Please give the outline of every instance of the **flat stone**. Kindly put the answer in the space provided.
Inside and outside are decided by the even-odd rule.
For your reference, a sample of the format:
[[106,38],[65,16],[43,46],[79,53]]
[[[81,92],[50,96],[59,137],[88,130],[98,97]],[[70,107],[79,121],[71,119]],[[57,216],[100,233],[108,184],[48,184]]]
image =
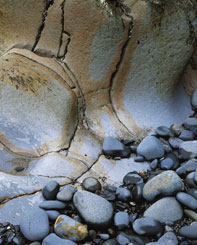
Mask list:
[[183,130],[179,136],[179,138],[185,141],[189,141],[194,139],[194,133],[192,131],[188,130]]
[[62,238],[67,239],[74,241],[80,241],[84,240],[87,237],[88,233],[87,226],[82,224],[66,215],[60,215],[56,220],[54,226],[54,230],[57,235]]
[[177,149],[179,149],[181,143],[185,142],[179,138],[175,137],[170,137],[168,141],[169,141],[169,145],[170,144],[172,148]]
[[50,233],[49,235],[45,237],[42,243],[42,245],[55,245],[53,244],[60,245],[76,245],[78,244],[68,239],[63,239],[58,236],[54,233]]
[[114,138],[107,136],[104,140],[102,148],[103,154],[109,156],[113,157],[117,157],[128,158],[129,157],[131,153],[131,149],[127,147],[122,143],[118,140]]
[[128,185],[139,184],[143,183],[143,180],[141,176],[137,174],[131,172],[127,174],[126,174],[123,179],[123,181],[124,185]]
[[39,208],[33,208],[33,209],[26,211],[23,215],[20,222],[20,229],[22,233],[28,240],[33,241],[40,240],[44,238],[48,235],[49,231],[49,221],[46,212]]
[[184,212],[186,216],[195,221],[197,221],[197,213],[192,210],[188,209],[184,209]]
[[162,144],[156,137],[152,136],[146,136],[148,137],[144,138],[142,142],[138,145],[137,149],[137,153],[140,155],[144,156],[147,160],[151,160],[156,158],[160,158],[164,156],[164,150]]
[[84,191],[79,191],[74,194],[73,202],[76,208],[80,214],[87,224],[92,225],[92,227],[107,227],[111,222],[112,221],[113,209],[112,205],[108,201],[101,197],[97,195],[90,192]]
[[155,235],[163,231],[163,228],[160,222],[155,220],[151,218],[138,218],[140,219],[136,219],[133,224],[133,229],[137,234],[142,235]]
[[195,226],[184,226],[180,228],[179,231],[179,235],[180,235],[187,238],[193,239],[197,239],[197,235],[196,231],[197,227]]
[[61,189],[58,193],[57,195],[57,199],[61,201],[71,201],[72,199],[74,194],[77,190],[76,188],[70,185],[67,185]]
[[[9,53],[1,57],[1,63],[0,67],[1,73],[0,79],[1,89],[0,108],[2,115],[0,121],[1,141],[10,149],[14,152],[26,155],[30,155],[39,156],[51,151],[56,151],[68,147],[75,130],[77,123],[77,97],[67,84],[64,81],[61,76],[59,76],[51,69],[32,59],[30,51],[26,51],[26,56],[12,53]],[[39,61],[39,56],[36,56]],[[57,94],[59,99],[57,101]],[[20,107],[16,106],[20,104]]]
[[197,140],[193,140],[195,141],[189,141],[181,143],[179,147],[180,152],[185,159],[188,159],[197,157]]
[[166,197],[157,201],[150,206],[144,213],[144,217],[149,217],[156,220],[160,221],[162,223],[166,223],[164,222],[170,221],[174,222],[179,220],[182,219],[183,215],[183,211],[180,204],[177,201],[174,197]]
[[161,194],[161,195],[165,196],[167,195],[171,195],[176,192],[183,190],[184,186],[184,185],[180,177],[174,171],[170,170],[166,171],[165,171],[158,175],[154,177],[145,184],[143,191],[143,195],[146,200],[150,201],[154,200],[155,197]]
[[183,123],[184,127],[189,130],[191,130],[195,135],[197,132],[197,118],[187,118]]
[[195,89],[193,95],[192,96],[191,103],[195,110],[197,109],[197,89]]
[[46,210],[55,209],[62,209],[66,207],[66,204],[63,202],[56,200],[46,200],[48,201],[43,201],[43,202],[39,204],[39,207]]
[[188,208],[193,209],[197,209],[197,200],[192,196],[188,194],[183,192],[180,192],[176,194],[176,197],[179,202]]
[[188,161],[183,163],[180,167],[176,169],[176,173],[179,175],[185,175],[196,170],[197,166],[197,159],[192,159]]
[[58,182],[54,181],[51,181],[47,183],[42,190],[42,193],[45,199],[50,200],[56,199],[56,196],[58,192],[60,187]]
[[158,135],[162,137],[168,136],[166,137],[168,137],[172,136],[172,132],[171,132],[170,128],[169,128],[165,126],[160,126],[158,127],[157,127],[155,131],[157,135]]
[[129,224],[129,217],[128,213],[124,212],[117,212],[116,214],[115,212],[114,219],[114,225],[118,228],[122,229],[123,228],[127,228]]

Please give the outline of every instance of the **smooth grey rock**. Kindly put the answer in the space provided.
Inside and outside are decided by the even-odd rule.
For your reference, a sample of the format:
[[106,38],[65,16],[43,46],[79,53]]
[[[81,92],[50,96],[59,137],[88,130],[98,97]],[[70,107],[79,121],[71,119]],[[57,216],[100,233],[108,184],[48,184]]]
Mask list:
[[166,223],[164,222],[170,221],[174,222],[179,220],[182,219],[183,215],[183,211],[180,204],[178,202],[174,197],[166,197],[157,201],[150,206],[144,213],[144,217],[149,217],[156,220],[160,221],[162,223]]
[[140,219],[136,219],[133,224],[133,229],[137,234],[142,235],[155,235],[162,231],[163,231],[163,227],[160,222],[155,220],[151,218],[138,218]]
[[183,190],[184,186],[184,185],[180,177],[174,171],[170,170],[166,171],[165,171],[158,175],[154,177],[150,180],[144,185],[143,194],[144,198],[149,201],[155,200],[153,199],[160,194],[164,196],[173,194],[176,192]]
[[131,153],[131,149],[127,147],[122,143],[118,140],[109,136],[104,139],[104,140],[102,148],[103,154],[106,155],[113,157],[120,157],[125,158],[129,157]]
[[42,190],[42,193],[45,199],[49,200],[53,200],[56,199],[56,196],[59,190],[60,186],[58,182],[56,181],[50,181],[50,182],[46,184]]
[[144,157],[142,156],[136,156],[135,158],[134,156],[134,161],[137,162],[141,162],[145,161]]
[[170,137],[168,141],[170,145],[173,149],[179,149],[181,143],[185,142],[179,138],[175,137]]
[[195,135],[197,132],[197,118],[187,118],[184,122],[183,124],[185,128],[191,130]]
[[197,226],[192,226],[192,225],[190,226],[184,226],[179,229],[179,235],[180,235],[187,238],[193,239],[197,239],[197,231],[196,233],[197,229]]
[[192,131],[188,130],[183,130],[179,136],[179,138],[185,141],[189,141],[194,139],[194,133]]
[[62,209],[66,207],[66,204],[63,202],[56,200],[47,200],[49,201],[44,201],[41,203],[39,205],[40,208],[48,210],[53,209]]
[[87,224],[91,225],[93,227],[102,227],[102,228],[106,227],[111,223],[113,215],[113,208],[110,202],[99,196],[90,192],[84,191],[79,191],[74,194],[74,196],[73,201],[74,205],[80,214]]
[[156,168],[158,164],[158,159],[154,159],[150,164],[150,166],[152,170],[156,169]]
[[129,239],[121,234],[120,234],[116,236],[116,241],[117,239],[118,244],[122,245],[126,245],[129,244]]
[[137,149],[137,153],[140,155],[144,156],[147,160],[151,160],[156,158],[160,158],[164,156],[164,149],[162,144],[160,140],[153,136],[147,136],[147,137],[143,139],[141,143],[138,145]]
[[184,209],[184,211],[185,215],[195,221],[197,221],[197,213],[192,210],[186,209]]
[[192,196],[188,194],[183,192],[180,192],[176,194],[176,199],[182,204],[187,207],[191,209],[197,209],[197,200]]
[[190,188],[192,189],[188,189],[187,192],[189,194],[195,198],[197,199],[197,188]]
[[36,207],[30,210],[27,210],[23,215],[20,222],[20,229],[25,238],[26,238],[30,241],[34,241],[38,240],[38,241],[42,239],[48,235],[49,231],[49,221],[46,212],[41,209]]
[[77,191],[77,189],[70,185],[67,185],[61,189],[57,194],[57,199],[61,201],[71,201],[75,192]]
[[152,242],[145,244],[148,245],[178,245],[178,241],[176,235],[172,232],[168,232],[166,233],[162,236],[160,238],[157,242]]
[[193,140],[195,141],[187,141],[180,144],[179,149],[181,154],[185,159],[189,159],[197,157],[197,140]]
[[60,214],[61,213],[55,210],[46,210],[46,212],[48,216],[49,219],[53,221],[55,221]]
[[102,243],[102,245],[118,245],[118,243],[116,239],[110,239]]
[[158,127],[157,127],[155,131],[157,135],[161,136],[162,137],[169,136],[167,137],[172,136],[172,132],[171,132],[170,128],[169,128],[165,126],[160,126]]
[[60,215],[56,220],[55,224],[54,225],[54,230],[56,234],[60,237],[64,239],[68,239],[74,241],[81,241],[85,239],[87,237],[88,233],[87,226],[82,224],[66,215]]
[[176,169],[176,173],[179,175],[185,175],[196,170],[197,166],[197,159],[192,159],[188,161],[183,163],[180,167]]
[[137,235],[128,235],[128,234],[124,232],[120,232],[120,235],[122,235],[128,239],[130,243],[129,244],[131,243],[139,245],[144,245],[144,240],[143,242],[142,238]]
[[68,239],[63,239],[59,237],[54,233],[50,233],[47,237],[45,237],[44,241],[43,239],[42,245],[76,245],[78,244]]
[[114,216],[114,224],[116,227],[121,229],[124,228],[128,227],[129,223],[129,217],[128,213],[124,212],[117,212]]
[[144,183],[139,184],[135,185],[133,189],[132,190],[133,197],[134,201],[138,203],[138,202],[142,201],[143,197],[143,193]]
[[98,190],[101,190],[101,184],[96,178],[92,177],[88,177],[84,179],[82,183],[82,185],[87,191],[94,192]]
[[197,188],[197,184],[194,182],[194,178],[195,172],[192,172],[188,174],[185,179],[185,182],[189,188]]
[[167,157],[161,161],[160,166],[161,169],[166,170],[172,169],[174,165],[174,162],[172,158],[168,157]]
[[128,185],[139,184],[143,183],[143,180],[141,176],[137,174],[131,172],[131,173],[126,174],[123,179],[123,181],[124,185]]
[[122,187],[118,187],[116,191],[117,198],[122,201],[129,201],[133,199],[132,194],[130,190]]
[[191,103],[194,109],[196,110],[197,108],[197,89],[195,89],[193,95],[192,96]]

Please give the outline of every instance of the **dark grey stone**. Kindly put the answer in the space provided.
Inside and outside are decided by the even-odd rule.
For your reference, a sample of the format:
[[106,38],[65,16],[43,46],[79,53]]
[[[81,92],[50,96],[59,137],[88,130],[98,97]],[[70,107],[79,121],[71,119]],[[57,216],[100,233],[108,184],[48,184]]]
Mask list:
[[187,118],[184,122],[183,124],[186,129],[191,130],[195,135],[197,132],[197,119],[195,118]]
[[129,157],[131,153],[131,149],[128,147],[127,147],[118,140],[109,136],[104,139],[104,140],[102,148],[103,154],[108,156],[115,157],[120,157],[125,158]]
[[197,188],[197,184],[194,182],[194,178],[195,172],[192,172],[188,174],[185,179],[185,182],[189,188]]
[[120,188],[117,188],[116,193],[118,199],[122,201],[129,201],[133,199],[132,194],[130,190],[122,187],[118,187]]
[[102,243],[102,245],[118,245],[118,243],[116,239],[110,239]]
[[46,210],[46,212],[48,216],[49,219],[53,221],[55,221],[60,214],[61,213],[55,210]]
[[195,141],[190,141],[184,142],[180,144],[179,150],[184,159],[189,159],[197,157],[197,140],[193,140]]
[[174,153],[169,153],[164,160],[162,160],[160,164],[161,168],[162,169],[166,170],[173,169],[177,168],[179,165],[179,159],[177,157]]
[[162,236],[161,237],[157,242],[152,242],[145,244],[148,245],[178,245],[178,241],[176,235],[172,232],[168,232],[166,233]]
[[160,221],[161,223],[165,223],[168,221],[174,222],[179,220],[182,219],[183,215],[183,211],[180,204],[177,201],[174,197],[166,197],[159,200],[154,203],[145,211],[144,216],[145,217],[149,217],[156,220]]
[[114,225],[118,228],[120,229],[128,227],[129,223],[129,217],[128,213],[124,212],[117,212],[114,216]]
[[144,157],[142,156],[135,156],[134,159],[135,162],[141,162],[145,161]]
[[196,199],[197,199],[197,188],[190,188],[192,189],[188,189],[187,192],[189,194],[192,196]]
[[116,239],[118,243],[118,244],[122,245],[126,245],[129,244],[129,239],[124,236],[121,234],[119,234],[116,238]]
[[139,184],[135,185],[133,189],[132,190],[133,197],[134,201],[138,203],[139,202],[143,200],[143,193],[144,183]]
[[196,109],[197,111],[197,89],[195,89],[193,95],[192,94],[191,104],[195,111]]
[[42,190],[42,193],[45,199],[49,200],[53,200],[56,199],[56,196],[59,190],[60,186],[58,182],[56,181],[51,181],[47,183]]
[[147,160],[151,160],[156,158],[160,158],[164,156],[164,149],[162,144],[160,140],[153,136],[146,136],[138,146],[137,149],[137,153],[140,155],[144,156]]
[[158,159],[154,159],[150,164],[150,168],[153,170],[157,168],[158,163]]
[[96,178],[92,177],[87,177],[89,178],[85,178],[82,183],[82,186],[88,191],[92,192],[96,192],[97,190],[101,190],[101,184]]
[[47,200],[49,201],[44,201],[41,203],[39,205],[40,208],[48,210],[53,209],[62,209],[66,207],[66,204],[63,202],[56,200]]
[[34,241],[38,240],[38,241],[42,239],[48,235],[49,231],[49,222],[48,217],[45,211],[39,208],[36,207],[31,210],[27,210],[23,215],[20,222],[20,229],[25,238],[26,238],[30,241]]
[[42,245],[77,245],[76,243],[68,239],[63,239],[59,237],[54,233],[50,233],[47,237],[46,236],[42,243]]
[[83,219],[84,219],[87,224],[91,225],[91,227],[99,227],[103,228],[109,226],[112,220],[113,214],[113,208],[110,202],[99,196],[90,192],[84,191],[79,191],[74,194],[74,196],[73,201],[74,205]]
[[180,144],[184,142],[184,141],[179,138],[175,137],[170,137],[168,141],[169,141],[169,143],[173,149],[179,149]]
[[193,140],[194,138],[194,133],[192,131],[188,130],[183,130],[179,136],[179,138],[185,141]]
[[98,236],[99,237],[103,240],[107,240],[111,237],[110,236],[109,234],[101,233],[102,234],[97,234]]
[[183,163],[180,167],[176,169],[176,173],[179,175],[185,175],[196,170],[197,166],[197,159],[192,159],[188,161]]
[[187,238],[193,239],[197,239],[197,231],[196,233],[197,229],[197,226],[184,226],[180,228],[179,231],[179,235],[180,235]]
[[142,235],[155,235],[163,231],[163,227],[161,223],[160,222],[155,220],[151,218],[138,218],[140,219],[136,219],[133,224],[133,229],[137,234]]
[[120,232],[120,235],[122,235],[126,237],[129,241],[130,243],[128,244],[132,243],[138,245],[144,245],[144,241],[137,235],[138,236],[134,235],[129,235],[124,232]]
[[143,180],[141,176],[137,174],[131,172],[131,173],[126,174],[123,179],[123,181],[124,185],[128,185],[139,184],[143,183]]
[[70,185],[67,185],[61,189],[58,193],[57,195],[57,199],[61,201],[65,201],[67,202],[72,200],[74,194],[77,190],[77,189]]
[[138,214],[136,213],[132,214],[130,214],[129,219],[129,223],[131,224],[135,221],[138,216]]
[[176,194],[176,197],[179,202],[185,206],[191,209],[196,209],[197,207],[197,200],[192,196],[188,194],[183,192],[180,192]]
[[171,128],[169,128],[165,126],[161,126],[157,127],[155,131],[158,136],[165,137],[169,137],[173,135],[173,134],[170,129]]

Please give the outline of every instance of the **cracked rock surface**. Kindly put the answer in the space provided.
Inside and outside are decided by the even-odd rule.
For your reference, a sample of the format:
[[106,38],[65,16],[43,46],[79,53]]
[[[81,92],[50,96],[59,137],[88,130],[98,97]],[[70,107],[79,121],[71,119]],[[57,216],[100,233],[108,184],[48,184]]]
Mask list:
[[102,154],[102,144],[104,137],[109,136],[122,140],[134,140],[138,142],[154,128],[160,125],[169,126],[174,122],[180,123],[191,113],[189,97],[197,87],[196,76],[197,52],[195,46],[197,20],[195,10],[195,1],[186,0],[184,5],[173,3],[162,5],[157,8],[148,1],[136,0],[126,0],[125,2],[131,9],[130,14],[126,14],[120,8],[115,11],[108,6],[110,11],[100,7],[97,0],[0,0],[0,133],[0,198],[1,204],[0,220],[18,224],[21,212],[31,206],[38,205],[42,200],[40,193],[43,186],[50,180],[54,180],[63,186],[70,183],[80,184],[87,177],[97,177],[103,182],[119,186],[124,175],[131,171],[145,172],[151,168],[147,161],[140,163],[134,160],[135,154],[131,154],[129,159],[107,159]]

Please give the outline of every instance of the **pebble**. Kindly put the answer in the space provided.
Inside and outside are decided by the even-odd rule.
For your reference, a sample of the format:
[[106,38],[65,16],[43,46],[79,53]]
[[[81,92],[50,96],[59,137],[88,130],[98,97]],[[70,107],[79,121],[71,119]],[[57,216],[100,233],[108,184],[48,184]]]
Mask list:
[[129,157],[131,153],[131,149],[128,147],[127,147],[122,143],[118,140],[109,136],[104,139],[104,140],[102,148],[103,154],[108,156],[115,157],[127,158]]
[[128,227],[129,223],[129,217],[128,213],[124,212],[117,212],[114,216],[114,224],[118,229],[122,229]]
[[197,184],[194,182],[194,178],[195,172],[192,172],[188,174],[185,179],[185,183],[186,183],[188,187],[193,188],[197,188]]
[[168,141],[169,141],[169,143],[173,149],[179,149],[181,143],[185,142],[179,138],[175,137],[170,137]]
[[195,89],[193,95],[192,94],[191,104],[192,106],[196,111],[197,107],[197,89]]
[[184,211],[185,215],[195,221],[197,221],[197,213],[192,210],[186,209],[184,209]]
[[140,245],[144,245],[144,241],[137,235],[138,236],[134,235],[129,235],[124,232],[120,232],[120,235],[122,235],[126,237],[129,241],[130,243],[128,244],[132,243]]
[[60,201],[65,201],[67,202],[72,200],[74,194],[77,190],[76,188],[70,185],[67,185],[61,189],[58,193],[57,195],[57,199]]
[[113,208],[112,204],[103,198],[97,195],[87,191],[77,191],[74,195],[73,202],[75,207],[81,216],[85,221],[85,222],[93,227],[99,227],[104,228],[109,226],[112,220],[113,216]]
[[150,206],[144,213],[144,217],[149,217],[156,220],[160,221],[162,223],[166,223],[167,221],[174,222],[179,220],[182,219],[183,215],[183,211],[181,206],[174,197],[166,197],[157,201]]
[[78,244],[68,239],[63,239],[59,237],[54,233],[50,233],[47,237],[45,237],[44,241],[43,239],[42,245],[76,245]]
[[163,227],[160,222],[151,218],[138,218],[140,219],[136,219],[133,224],[133,229],[137,234],[142,235],[155,235],[163,231]]
[[99,237],[103,240],[107,240],[111,237],[110,236],[109,234],[100,233],[102,234],[97,234],[98,236]]
[[117,188],[116,193],[118,199],[122,201],[129,201],[133,199],[132,194],[130,190],[122,187],[118,187],[120,188]]
[[59,190],[60,186],[58,182],[56,181],[51,181],[47,183],[42,190],[42,193],[45,199],[50,200],[56,199],[56,196]]
[[66,207],[66,204],[63,202],[56,200],[47,200],[49,201],[44,201],[41,203],[39,205],[40,208],[48,210],[53,209],[62,209]]
[[160,168],[166,170],[172,169],[174,165],[174,162],[172,158],[168,157],[166,157],[166,158],[162,160],[160,164]]
[[145,160],[143,156],[135,156],[134,159],[135,162],[143,162]]
[[143,199],[143,193],[144,183],[139,184],[135,185],[133,189],[132,190],[133,198],[136,203],[137,201],[137,203],[142,201]]
[[48,217],[45,211],[39,208],[35,207],[31,210],[29,210],[23,214],[20,222],[20,229],[25,238],[26,238],[30,241],[33,241],[40,240],[47,236],[49,232],[49,222]]
[[116,239],[110,239],[102,243],[102,245],[118,245],[118,243]]
[[188,130],[183,130],[179,136],[179,138],[185,141],[190,141],[194,139],[194,133],[192,131]]
[[156,158],[160,158],[164,156],[164,149],[162,144],[160,140],[153,136],[148,136],[146,137],[145,137],[139,145],[138,144],[137,151],[138,155],[140,155],[144,156],[147,160],[151,160]]
[[195,226],[184,226],[180,228],[179,231],[179,235],[180,235],[187,238],[193,239],[197,239],[197,234],[196,230],[197,232],[197,227]]
[[197,119],[195,118],[187,118],[184,122],[183,124],[185,128],[191,130],[195,135],[197,132]]
[[160,194],[164,196],[173,194],[184,189],[184,185],[181,179],[176,173],[176,172],[171,170],[167,170],[157,175],[151,179],[144,185],[143,192],[143,196],[146,200],[150,201],[154,200],[156,196],[160,195]]
[[123,181],[124,185],[128,185],[139,184],[143,183],[143,180],[141,176],[137,174],[131,172],[127,174],[126,174],[123,179]]
[[131,224],[135,221],[138,216],[138,214],[136,213],[132,214],[130,214],[129,217],[129,223]]
[[168,137],[172,136],[172,132],[171,132],[170,128],[169,128],[165,126],[161,126],[157,127],[155,131],[158,136],[164,137]]
[[195,141],[188,141],[181,143],[179,149],[181,154],[184,158],[185,159],[189,159],[197,157],[197,140],[193,140]]
[[192,159],[188,161],[183,163],[180,167],[176,169],[176,173],[179,175],[185,175],[191,172],[196,170],[197,166],[197,159]]
[[172,232],[168,232],[166,233],[156,242],[147,243],[146,245],[178,245],[178,241],[176,235]]
[[97,190],[101,190],[101,184],[96,178],[92,177],[87,177],[89,178],[85,178],[82,183],[82,186],[88,191],[92,192],[96,192]]
[[188,189],[187,192],[189,194],[195,198],[197,199],[197,188],[190,188],[192,189]]
[[129,240],[128,238],[121,234],[119,234],[116,238],[116,239],[118,243],[118,244],[123,245],[128,245],[130,241]]
[[180,192],[176,194],[176,199],[182,204],[187,207],[191,209],[197,209],[197,200],[195,198],[188,194],[183,192]]
[[87,226],[80,223],[66,215],[60,215],[56,220],[54,226],[54,230],[55,232],[59,237],[69,239],[73,241],[81,241],[85,239],[87,237],[88,233]]
[[155,160],[151,161],[150,166],[151,169],[153,170],[157,168],[158,163],[158,159],[153,159]]
[[177,136],[179,136],[184,129],[185,128],[181,125],[177,123],[173,123],[175,124],[172,124],[170,128],[173,133]]
[[46,212],[48,216],[49,219],[53,221],[55,221],[60,214],[61,213],[55,210],[47,210]]

